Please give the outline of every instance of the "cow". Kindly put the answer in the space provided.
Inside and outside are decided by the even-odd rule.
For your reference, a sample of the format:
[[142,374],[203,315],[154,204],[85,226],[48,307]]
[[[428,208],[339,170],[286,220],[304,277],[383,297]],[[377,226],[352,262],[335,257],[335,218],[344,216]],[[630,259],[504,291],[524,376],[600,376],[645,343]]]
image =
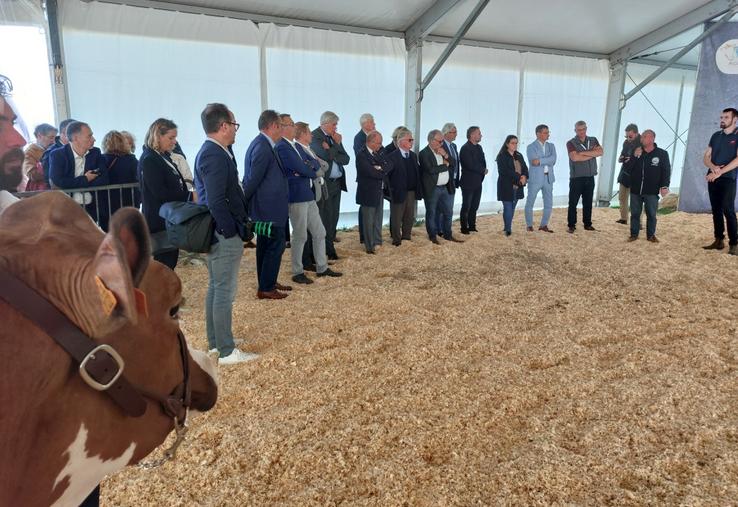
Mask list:
[[113,215],[108,235],[103,233],[78,204],[61,192],[51,191],[10,204],[0,216],[0,276],[14,279],[43,297],[57,311],[95,344],[108,344],[124,360],[123,377],[138,394],[142,405],[126,411],[107,390],[96,390],[81,374],[80,365],[38,323],[46,318],[31,320],[17,308],[20,291],[0,297],[0,506],[78,505],[105,476],[140,461],[164,441],[174,427],[181,407],[168,411],[162,401],[189,376],[189,389],[176,390],[184,401],[184,391],[190,393],[190,410],[202,412],[213,408],[217,398],[216,364],[204,353],[187,348],[176,317],[182,296],[180,279],[169,268],[150,259],[149,233],[142,215],[133,208],[122,208]]

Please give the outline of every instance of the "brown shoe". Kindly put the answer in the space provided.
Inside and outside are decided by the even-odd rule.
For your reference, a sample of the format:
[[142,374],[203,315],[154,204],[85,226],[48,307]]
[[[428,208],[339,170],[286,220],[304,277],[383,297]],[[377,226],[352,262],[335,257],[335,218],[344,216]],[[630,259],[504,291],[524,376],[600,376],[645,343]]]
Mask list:
[[638,238],[638,236],[636,236],[630,235],[627,241],[630,242],[636,241]]
[[724,240],[722,239],[715,239],[715,241],[709,245],[703,247],[703,249],[708,250],[720,250],[724,249]]
[[554,231],[550,229],[545,225],[544,226],[540,226],[539,229],[541,231],[552,233],[554,232]]
[[244,244],[244,248],[247,249],[252,249],[256,248],[256,244],[251,240],[250,240],[245,243]]
[[283,285],[279,283],[275,283],[275,289],[281,291],[291,291],[293,287],[289,286]]
[[257,291],[257,299],[282,299],[287,297],[288,295],[280,292],[276,290],[272,290],[267,292]]
[[621,219],[617,220],[616,219],[616,223],[621,224],[627,224],[627,220]]
[[585,225],[584,228],[585,230],[590,231],[596,231],[596,229],[591,225]]
[[573,234],[575,231],[575,227],[571,226],[569,226],[567,230],[567,232]]
[[647,238],[647,241],[654,243],[659,243],[659,241],[657,237],[656,236],[652,236]]
[[535,229],[531,226],[529,226],[525,229],[529,232],[533,232],[534,230]]
[[449,241],[457,243],[463,243],[465,242],[453,236],[448,237],[450,238],[444,238],[448,241]]

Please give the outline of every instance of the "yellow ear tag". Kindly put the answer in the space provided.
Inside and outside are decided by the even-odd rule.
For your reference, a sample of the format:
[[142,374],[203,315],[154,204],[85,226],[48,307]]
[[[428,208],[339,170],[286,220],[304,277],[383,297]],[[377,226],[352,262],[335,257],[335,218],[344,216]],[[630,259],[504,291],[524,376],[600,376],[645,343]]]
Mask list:
[[138,313],[146,318],[149,316],[148,311],[147,298],[146,294],[142,291],[134,287],[134,292],[136,301],[136,305]]
[[117,304],[117,300],[113,292],[107,288],[102,280],[99,276],[95,276],[95,280],[98,291],[100,297],[103,310],[106,316],[110,316]]

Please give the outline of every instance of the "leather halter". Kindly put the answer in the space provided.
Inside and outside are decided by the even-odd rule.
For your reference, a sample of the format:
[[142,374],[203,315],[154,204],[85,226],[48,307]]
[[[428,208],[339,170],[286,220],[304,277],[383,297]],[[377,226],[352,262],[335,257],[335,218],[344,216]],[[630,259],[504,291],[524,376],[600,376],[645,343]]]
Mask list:
[[188,354],[184,335],[178,330],[178,340],[183,372],[183,381],[175,387],[170,395],[162,396],[134,386],[123,375],[124,361],[113,347],[94,340],[86,335],[48,300],[4,268],[0,268],[0,298],[14,308],[51,338],[79,364],[79,372],[85,383],[94,389],[106,393],[128,417],[140,417],[146,412],[147,404],[145,397],[159,403],[165,414],[174,419],[175,425],[184,425],[191,402],[191,393]]

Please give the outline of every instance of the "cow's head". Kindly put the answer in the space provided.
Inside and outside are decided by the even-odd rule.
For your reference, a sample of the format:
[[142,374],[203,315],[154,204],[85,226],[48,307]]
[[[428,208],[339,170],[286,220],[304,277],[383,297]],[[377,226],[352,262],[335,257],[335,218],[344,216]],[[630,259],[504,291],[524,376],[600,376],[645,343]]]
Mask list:
[[[150,393],[166,396],[183,380],[183,367],[180,353],[178,311],[182,299],[180,279],[171,270],[159,263],[150,261],[149,233],[141,213],[131,208],[121,209],[112,216],[109,233],[105,234],[97,228],[81,207],[63,193],[47,192],[41,195],[14,203],[0,217],[0,269],[7,269],[50,301],[87,335],[116,349],[125,361],[124,375],[130,383]],[[106,395],[94,391],[82,381],[70,359],[51,339],[30,325],[27,329],[0,330],[0,348],[17,358],[25,354],[29,346],[37,348],[31,368],[45,368],[44,394],[53,402],[37,409],[56,413],[42,414],[40,418],[63,417],[64,424],[54,421],[53,431],[63,432],[48,440],[42,454],[52,447],[57,454],[47,460],[52,469],[50,501],[79,502],[103,476],[122,466],[139,461],[163,441],[174,424],[155,401],[149,401],[146,413],[140,418],[127,417]],[[216,401],[217,391],[214,362],[202,352],[191,350],[187,354],[192,392],[192,409],[199,411],[210,410]],[[13,386],[21,390],[38,391],[38,381],[31,377],[27,385]],[[39,475],[25,472],[18,479],[37,483]],[[28,424],[28,431],[52,431]],[[4,419],[0,416],[0,433],[18,428],[2,428]],[[47,440],[30,438],[34,445],[43,445]],[[22,327],[22,320],[11,314],[11,321]],[[29,335],[23,343],[17,338],[19,333]],[[9,309],[0,302],[0,316]],[[30,399],[39,393],[28,392]],[[0,497],[4,486],[0,480]],[[18,376],[25,370],[19,366]]]

